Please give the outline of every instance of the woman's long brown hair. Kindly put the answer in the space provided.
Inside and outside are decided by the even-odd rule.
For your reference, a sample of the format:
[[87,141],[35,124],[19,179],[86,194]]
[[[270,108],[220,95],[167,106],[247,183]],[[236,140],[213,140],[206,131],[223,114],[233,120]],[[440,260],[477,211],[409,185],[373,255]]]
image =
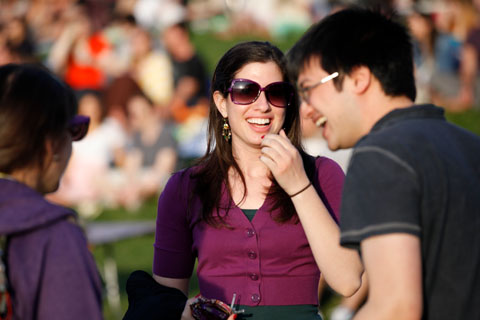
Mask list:
[[[225,225],[225,216],[220,216],[219,212],[222,196],[222,185],[226,186],[225,190],[232,200],[228,172],[232,167],[240,177],[245,190],[245,178],[233,156],[231,142],[226,140],[222,137],[223,117],[217,108],[213,99],[213,92],[220,91],[224,97],[228,97],[228,89],[236,73],[247,64],[255,62],[274,62],[281,70],[284,81],[290,82],[287,73],[285,57],[280,49],[267,42],[252,41],[238,44],[227,51],[218,63],[212,79],[210,95],[210,104],[208,130],[208,141],[206,154],[197,162],[197,166],[191,176],[194,181],[192,197],[199,197],[202,203],[201,219],[212,226]],[[292,143],[301,153],[306,171],[311,175],[314,171],[314,164],[304,152],[301,143],[301,130],[299,112],[299,101],[296,92],[292,102],[286,109],[285,121],[283,127],[288,137]],[[275,200],[271,211],[281,208],[280,214],[273,217],[276,221],[282,223],[293,220],[298,223],[298,218],[291,199],[271,176],[272,186],[269,193]],[[225,209],[227,213],[235,204],[231,201]]]

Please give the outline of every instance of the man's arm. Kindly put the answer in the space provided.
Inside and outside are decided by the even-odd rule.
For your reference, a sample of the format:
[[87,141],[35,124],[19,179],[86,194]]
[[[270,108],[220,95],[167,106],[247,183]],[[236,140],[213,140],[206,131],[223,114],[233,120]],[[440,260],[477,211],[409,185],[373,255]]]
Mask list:
[[354,320],[369,319],[386,319],[390,320],[401,319],[420,319],[423,311],[422,286],[422,271],[420,239],[416,236],[405,233],[392,233],[368,237],[361,242],[362,257],[369,283],[369,289],[368,300],[355,316]]

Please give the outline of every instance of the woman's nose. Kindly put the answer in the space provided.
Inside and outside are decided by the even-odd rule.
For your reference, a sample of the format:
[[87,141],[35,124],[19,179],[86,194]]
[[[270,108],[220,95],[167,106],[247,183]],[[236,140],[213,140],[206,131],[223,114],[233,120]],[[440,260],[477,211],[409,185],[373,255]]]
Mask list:
[[255,109],[260,110],[258,111],[266,112],[270,110],[271,108],[270,104],[267,99],[264,91],[262,91],[257,99],[254,103]]

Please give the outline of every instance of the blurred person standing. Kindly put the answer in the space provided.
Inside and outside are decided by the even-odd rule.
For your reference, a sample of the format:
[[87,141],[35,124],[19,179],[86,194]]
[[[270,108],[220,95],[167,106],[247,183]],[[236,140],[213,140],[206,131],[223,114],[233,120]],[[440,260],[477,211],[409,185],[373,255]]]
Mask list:
[[431,101],[436,104],[442,106],[449,111],[456,112],[460,112],[471,108],[475,101],[474,96],[475,86],[479,87],[480,82],[470,81],[472,72],[476,69],[471,63],[471,32],[477,24],[478,19],[478,15],[471,1],[455,0],[440,2],[435,17],[435,24],[438,30],[438,35],[435,41],[435,71],[432,76],[431,87]]
[[11,63],[31,63],[36,62],[37,59],[35,55],[35,41],[31,33],[28,25],[25,19],[20,16],[15,16],[11,14],[8,14],[3,17],[0,17],[0,65]]
[[179,123],[185,122],[191,117],[205,117],[208,112],[208,100],[207,96],[208,88],[208,78],[205,66],[203,61],[197,53],[189,34],[188,26],[186,22],[179,22],[165,28],[162,32],[162,37],[163,43],[171,59],[173,70],[174,92],[170,106],[171,112],[174,120]]
[[460,111],[472,108],[480,109],[480,26],[480,0],[472,0],[477,13],[477,19],[475,27],[470,30],[462,50],[461,56],[460,79],[460,88],[455,101],[459,106],[459,108],[451,107],[452,111]]
[[116,58],[112,47],[107,38],[101,29],[95,29],[93,23],[87,13],[87,6],[84,4],[73,4],[65,14],[67,21],[63,31],[53,45],[47,59],[47,64],[52,70],[63,78],[67,84],[77,91],[86,90],[100,90],[104,88],[110,77],[117,76],[123,73],[126,67],[124,63],[120,63]]
[[72,155],[59,188],[56,192],[49,195],[49,199],[62,205],[75,207],[82,218],[91,219],[97,216],[106,207],[115,207],[117,203],[117,197],[114,186],[114,168],[120,164],[127,140],[127,134],[121,125],[110,117],[106,116],[106,111],[99,93],[92,91],[84,91],[78,99],[78,114],[89,117],[90,119],[89,129],[84,139],[74,144]]
[[103,101],[105,105],[107,116],[118,123],[128,134],[130,132],[129,123],[129,115],[127,109],[127,101],[134,96],[143,94],[142,90],[138,84],[132,76],[126,72],[125,74],[115,78],[108,84],[103,92]]
[[151,33],[139,26],[135,28],[131,41],[132,53],[132,63],[131,70],[132,76],[136,81],[144,93],[155,105],[159,110],[161,114],[168,114],[167,108],[172,98],[173,92],[173,87],[174,79],[171,61],[166,53],[153,47],[153,41]]
[[361,251],[369,286],[368,300],[353,319],[480,319],[480,279],[477,275],[480,268],[480,152],[480,137],[447,122],[442,109],[432,105],[414,105],[416,94],[411,39],[406,28],[391,17],[369,10],[353,8],[337,12],[311,27],[289,52],[291,69],[303,101],[315,108],[324,116],[323,134],[332,150],[354,147],[343,190],[340,220],[341,244]]
[[36,54],[40,61],[46,62],[49,52],[53,44],[59,37],[68,21],[66,21],[68,8],[72,5],[73,0],[65,1],[37,1],[29,1],[28,5],[25,9],[25,17],[31,31],[32,35],[35,40]]
[[156,111],[153,103],[145,95],[134,95],[127,103],[127,108],[129,115],[129,126],[131,130],[131,138],[125,152],[125,161],[123,169],[126,178],[123,184],[123,188],[119,194],[119,202],[124,204],[128,209],[133,210],[137,209],[143,201],[150,198],[159,196],[168,179],[174,171],[176,167],[177,153],[177,145],[173,135],[174,125],[169,121],[161,118]]
[[414,53],[415,73],[417,92],[416,103],[426,103],[430,102],[430,91],[432,79],[435,69],[436,54],[435,49],[435,45],[437,34],[433,20],[429,13],[424,12],[419,9],[415,8],[409,11],[406,17],[409,29],[412,36],[412,40]]
[[6,238],[5,253],[2,258],[5,265],[9,291],[12,297],[13,319],[102,319],[101,284],[94,259],[88,249],[85,236],[76,222],[76,215],[73,211],[48,202],[43,196],[56,190],[71,154],[72,142],[81,139],[88,129],[88,118],[75,116],[76,104],[73,94],[66,86],[44,70],[34,66],[9,64],[0,68],[0,234]]
[[37,61],[36,52],[36,43],[30,30],[28,23],[24,17],[16,16],[5,22],[4,29],[1,31],[4,33],[6,44],[11,52],[15,57],[18,62],[28,63],[28,62],[32,63]]
[[207,142],[206,128],[208,109],[208,77],[204,63],[200,56],[198,55],[190,37],[188,26],[186,22],[179,22],[166,27],[162,32],[162,37],[163,43],[171,59],[173,70],[173,75],[174,91],[169,106],[169,111],[174,121],[178,124],[176,132],[176,138],[178,142],[178,149],[181,160],[187,164],[193,159],[197,158],[205,153]]

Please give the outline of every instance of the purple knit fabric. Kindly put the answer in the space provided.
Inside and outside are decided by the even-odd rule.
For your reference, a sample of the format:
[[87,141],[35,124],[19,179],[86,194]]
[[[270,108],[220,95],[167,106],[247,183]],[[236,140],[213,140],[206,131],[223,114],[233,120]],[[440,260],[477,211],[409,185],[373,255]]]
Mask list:
[[101,294],[101,283],[94,259],[88,249],[86,239],[80,227],[67,219],[76,213],[46,201],[42,195],[20,183],[5,179],[0,179],[0,234],[7,235],[9,241],[7,263],[9,281],[13,289],[13,299],[14,319],[28,320],[33,319],[41,320],[64,319],[102,319]]
[[[159,200],[153,270],[156,275],[173,278],[187,278],[191,276],[195,261],[198,256],[197,272],[201,292],[204,296],[230,302],[235,292],[237,296],[237,303],[245,305],[280,305],[317,304],[317,291],[319,272],[301,224],[287,223],[279,224],[271,218],[279,212],[271,210],[273,199],[268,196],[251,223],[239,208],[235,206],[229,210],[226,221],[231,228],[214,228],[199,221],[201,204],[198,198],[193,198],[187,212],[188,199],[191,195],[193,181],[190,178],[192,168],[172,175]],[[343,170],[333,161],[323,156],[316,159],[316,175],[314,185],[333,217],[337,222],[344,176]],[[227,207],[230,199],[223,189],[221,208]],[[220,215],[224,214],[226,210],[220,209]]]

